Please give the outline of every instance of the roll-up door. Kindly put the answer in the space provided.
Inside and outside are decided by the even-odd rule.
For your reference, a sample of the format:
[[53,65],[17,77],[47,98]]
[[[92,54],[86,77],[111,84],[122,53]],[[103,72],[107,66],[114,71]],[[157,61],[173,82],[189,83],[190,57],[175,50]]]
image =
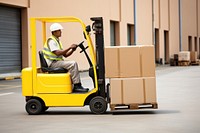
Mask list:
[[5,73],[11,73],[20,72],[21,70],[22,63],[21,58],[21,12],[19,8],[8,7],[0,5],[0,74]]

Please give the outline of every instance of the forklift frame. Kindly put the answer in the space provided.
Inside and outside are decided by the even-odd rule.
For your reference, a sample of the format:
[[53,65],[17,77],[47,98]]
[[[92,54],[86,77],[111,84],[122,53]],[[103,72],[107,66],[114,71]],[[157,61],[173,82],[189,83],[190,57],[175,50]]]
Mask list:
[[[95,53],[93,45],[89,34],[84,23],[80,19],[73,17],[58,17],[54,18],[46,17],[41,17],[39,18],[31,18],[30,21],[31,38],[32,58],[32,67],[22,69],[22,93],[26,98],[26,111],[32,115],[39,114],[44,111],[50,107],[70,107],[68,106],[80,107],[86,105],[90,105],[90,110],[94,113],[98,114],[105,113],[107,109],[107,104],[105,90],[105,79],[104,56],[104,52],[103,29],[103,19],[100,17],[90,19],[94,21],[93,26],[93,30],[95,31],[96,43],[96,51]],[[37,67],[37,60],[36,27],[36,23],[37,21],[42,23],[42,27],[43,43],[45,43],[46,39],[46,23],[63,22],[77,22],[81,24],[85,37],[87,41],[90,55],[90,58],[87,58],[92,64],[89,69],[89,76],[93,79],[94,85],[94,89],[86,93],[70,93],[71,86],[70,73],[64,73],[58,74],[56,73],[52,74],[40,72],[40,68]],[[63,91],[65,88],[61,86],[60,92],[49,92],[48,88],[52,89],[53,86],[56,90],[60,83],[64,84],[63,86],[68,86],[68,91]],[[64,80],[60,81],[54,78],[61,79],[66,79]],[[89,57],[84,50],[85,55]],[[43,92],[39,91],[43,88]],[[53,82],[50,85],[49,82]],[[67,85],[65,83],[67,80]]]

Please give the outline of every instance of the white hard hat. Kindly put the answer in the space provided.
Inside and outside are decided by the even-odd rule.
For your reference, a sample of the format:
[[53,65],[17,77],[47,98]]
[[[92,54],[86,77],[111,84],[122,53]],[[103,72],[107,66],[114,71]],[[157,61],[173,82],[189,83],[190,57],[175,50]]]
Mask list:
[[53,23],[50,27],[50,31],[53,32],[54,31],[63,29],[63,27],[58,23]]

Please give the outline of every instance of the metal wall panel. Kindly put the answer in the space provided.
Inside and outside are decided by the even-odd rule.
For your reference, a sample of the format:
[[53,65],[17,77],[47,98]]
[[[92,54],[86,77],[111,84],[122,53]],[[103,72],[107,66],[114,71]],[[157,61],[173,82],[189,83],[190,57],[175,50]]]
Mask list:
[[19,8],[8,7],[0,5],[0,74],[4,73],[8,73],[19,72],[21,71],[21,29],[21,12]]

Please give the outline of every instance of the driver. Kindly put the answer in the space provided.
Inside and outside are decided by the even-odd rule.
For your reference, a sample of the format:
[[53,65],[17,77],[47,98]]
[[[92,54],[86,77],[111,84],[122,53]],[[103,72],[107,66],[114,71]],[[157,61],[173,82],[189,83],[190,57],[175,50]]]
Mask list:
[[83,88],[81,83],[79,71],[77,62],[73,61],[67,61],[63,60],[63,56],[66,58],[71,55],[73,54],[73,53],[76,49],[78,45],[74,44],[72,44],[69,48],[65,49],[64,50],[61,41],[60,43],[59,37],[61,37],[61,30],[64,28],[58,23],[54,23],[50,26],[50,30],[52,34],[53,35],[49,37],[44,45],[43,54],[44,52],[44,57],[49,67],[54,68],[58,67],[62,67],[66,69],[70,72],[73,84],[73,92],[86,92],[90,89],[86,88]]

